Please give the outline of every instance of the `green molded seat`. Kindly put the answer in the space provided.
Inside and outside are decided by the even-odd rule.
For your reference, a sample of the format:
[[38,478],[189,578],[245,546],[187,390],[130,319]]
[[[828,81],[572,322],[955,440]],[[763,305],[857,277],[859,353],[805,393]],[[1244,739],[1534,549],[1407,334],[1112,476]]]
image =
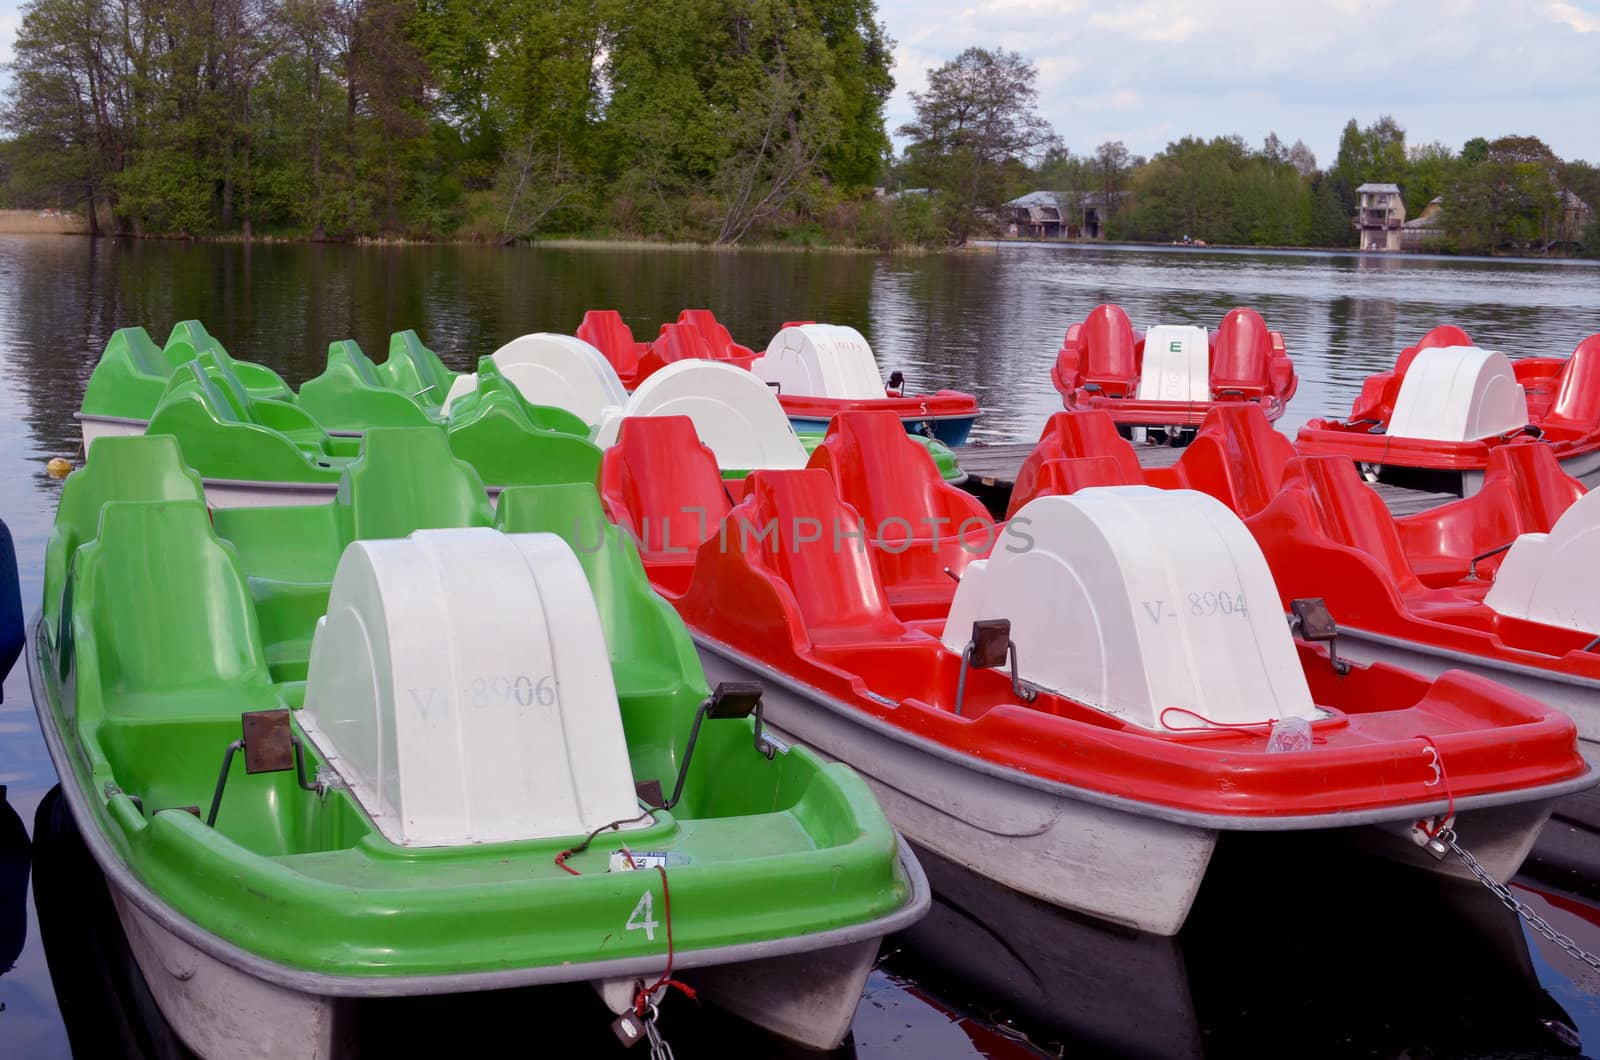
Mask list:
[[72,558],[78,547],[96,536],[102,506],[111,501],[165,499],[203,501],[203,490],[199,477],[184,464],[176,438],[166,435],[150,437],[132,436],[100,438],[91,446],[86,464],[67,478],[61,490],[56,520],[46,544],[43,608],[46,635],[55,642],[62,593]]
[[293,392],[280,376],[270,368],[252,362],[235,360],[221,343],[211,335],[198,320],[185,320],[176,324],[169,336],[164,352],[166,359],[175,368],[204,354],[210,353],[214,362],[226,367],[241,383],[251,397],[290,402],[294,400]]
[[561,409],[527,405],[514,386],[493,370],[486,373],[480,369],[478,390],[458,397],[450,406],[449,443],[456,455],[475,466],[485,482],[498,486],[596,482],[603,452],[587,440],[587,428],[577,417]]
[[456,374],[446,367],[434,351],[425,346],[415,331],[408,330],[395,333],[391,336],[387,361],[376,369],[383,382],[388,386],[409,396],[425,408],[436,410],[441,407],[455,380]]
[[84,414],[131,419],[147,419],[161,397],[176,366],[141,326],[118,329],[113,333],[93,371],[87,384],[81,409]]
[[[63,603],[63,634],[70,630],[72,646],[63,648],[63,657],[78,673],[80,723],[92,720],[89,709],[97,705],[105,718],[170,717],[174,714],[236,716],[243,709],[279,705],[263,652],[253,601],[235,551],[215,538],[205,505],[195,500],[113,501],[103,507],[95,539],[78,548],[72,598]],[[96,704],[85,704],[85,691],[104,697]]]
[[339,472],[336,450],[318,424],[297,407],[280,401],[248,398],[241,403],[238,394],[213,375],[199,359],[177,368],[150,420],[146,434],[169,434],[177,437],[185,462],[206,478],[300,483],[337,482]]
[[597,604],[620,695],[659,694],[688,688],[703,695],[703,675],[691,637],[670,604],[652,589],[633,540],[605,517],[598,492],[592,482],[510,487],[499,495],[495,525],[509,533],[553,532],[570,544],[584,569]]
[[301,385],[298,405],[330,430],[361,431],[374,427],[401,427],[437,424],[437,402],[428,407],[412,395],[419,387],[392,384],[352,339],[330,343],[325,371]]
[[420,428],[377,428],[366,433],[362,455],[347,466],[335,503],[349,506],[352,539],[401,538],[419,529],[493,525],[493,511],[479,473],[469,463],[455,457],[444,435],[437,430]]

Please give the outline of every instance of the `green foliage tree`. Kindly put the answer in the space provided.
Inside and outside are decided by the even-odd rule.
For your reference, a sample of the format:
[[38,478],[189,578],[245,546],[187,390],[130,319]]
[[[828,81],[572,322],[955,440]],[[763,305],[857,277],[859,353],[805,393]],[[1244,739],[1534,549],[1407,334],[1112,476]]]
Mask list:
[[958,245],[983,224],[983,217],[999,207],[1012,187],[1007,178],[1044,157],[1060,140],[1037,110],[1036,68],[1016,52],[970,47],[950,61],[928,72],[928,89],[911,94],[917,117],[897,130],[910,141],[905,151],[907,175],[937,192],[940,211],[951,242]]

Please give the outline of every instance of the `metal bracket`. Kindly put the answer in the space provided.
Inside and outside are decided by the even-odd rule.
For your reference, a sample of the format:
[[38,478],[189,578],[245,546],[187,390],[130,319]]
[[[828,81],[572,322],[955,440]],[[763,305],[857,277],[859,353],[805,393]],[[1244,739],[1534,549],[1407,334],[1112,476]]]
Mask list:
[[1506,552],[1516,543],[1513,541],[1472,557],[1469,563],[1469,568],[1465,580],[1470,581],[1478,581],[1477,564],[1482,561]]
[[322,784],[307,778],[303,743],[293,732],[290,723],[290,711],[286,708],[241,713],[242,736],[227,747],[206,820],[208,827],[214,827],[235,754],[244,749],[247,773],[278,772],[294,769],[300,789],[322,795],[326,789]]
[[1010,619],[977,620],[973,624],[971,638],[963,650],[954,711],[957,716],[962,716],[967,672],[972,669],[991,669],[1000,667],[1009,661],[1009,666],[1013,693],[1024,702],[1033,702],[1038,692],[1022,681],[1019,674],[1017,647],[1010,637]]
[[1291,601],[1291,614],[1289,622],[1292,631],[1307,643],[1325,643],[1328,647],[1330,664],[1337,675],[1343,676],[1351,671],[1351,664],[1339,658],[1336,651],[1337,626],[1323,598],[1302,598]]
[[[754,717],[754,747],[770,761],[780,749],[765,736],[763,729],[762,686],[753,682],[719,682],[712,694],[703,701],[697,711],[685,746],[671,797],[652,807],[670,811],[678,802],[682,794],[702,723],[708,718],[718,720]],[[651,783],[659,800],[660,786],[658,782],[651,781],[635,786],[642,798]]]

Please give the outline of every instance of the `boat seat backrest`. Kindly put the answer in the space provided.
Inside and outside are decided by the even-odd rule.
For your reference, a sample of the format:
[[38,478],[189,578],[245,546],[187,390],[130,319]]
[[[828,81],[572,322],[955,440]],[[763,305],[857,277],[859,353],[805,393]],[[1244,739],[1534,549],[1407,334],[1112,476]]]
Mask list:
[[910,438],[896,413],[884,410],[842,412],[831,420],[824,442],[811,454],[807,466],[829,472],[842,498],[858,511],[875,540],[889,534],[889,539],[929,537],[936,527],[944,538],[966,523],[971,528],[993,522],[978,498],[945,482],[925,447]]
[[360,455],[346,467],[339,485],[336,502],[349,507],[353,539],[383,539],[404,537],[419,529],[489,526],[494,516],[481,479],[474,467],[454,457],[445,434],[432,427],[374,428],[365,433]]
[[125,360],[137,374],[164,381],[176,366],[167,356],[163,348],[155,343],[143,327],[132,327],[115,330],[108,343],[102,359],[120,358]]
[[613,518],[635,536],[647,560],[675,560],[692,564],[692,550],[719,525],[731,507],[715,457],[700,441],[688,416],[655,417],[629,417],[622,421],[618,441],[604,453],[601,475],[604,495]]
[[748,354],[749,350],[734,342],[729,331],[709,309],[685,309],[680,312],[677,322],[692,328],[700,335],[715,359],[735,359]]
[[1336,543],[1362,551],[1384,572],[1393,585],[1409,585],[1417,580],[1408,561],[1395,522],[1378,493],[1362,481],[1352,461],[1343,456],[1296,456],[1284,469],[1283,491],[1302,493],[1310,499],[1309,508],[1317,520],[1322,534]]
[[[1044,496],[1069,495],[1081,489],[1109,486],[1137,485],[1141,482],[1129,481],[1121,465],[1109,456],[1063,458],[1045,461],[1040,467],[1028,500]],[[1022,500],[1016,507],[1021,507],[1027,500]]]
[[1431,329],[1414,345],[1403,350],[1396,362],[1393,372],[1395,376],[1403,376],[1418,354],[1427,349],[1474,345],[1469,335],[1462,329],[1454,325],[1438,325]]
[[728,547],[741,549],[789,587],[813,642],[848,640],[855,642],[898,637],[906,630],[890,610],[889,600],[869,549],[856,546],[866,533],[858,513],[840,499],[829,474],[817,469],[753,472],[745,500],[729,513]]
[[1054,413],[1047,421],[1034,448],[1025,459],[1018,472],[1007,513],[1008,517],[1036,495],[1039,470],[1047,461],[1085,457],[1107,457],[1117,464],[1121,476],[1118,484],[1142,484],[1145,480],[1136,454],[1130,444],[1118,434],[1115,423],[1110,414],[1102,410]]
[[181,365],[174,370],[163,399],[163,405],[174,396],[187,395],[188,399],[200,405],[210,418],[220,423],[253,423],[248,401],[242,402],[197,359]]
[[102,507],[113,500],[205,500],[200,478],[184,464],[177,439],[170,435],[138,436],[104,436],[93,443],[84,466],[67,477],[62,487],[56,517],[46,545],[43,609],[46,628],[53,635],[62,591],[74,551],[96,535]]
[[1223,318],[1213,338],[1211,364],[1211,385],[1213,392],[1242,391],[1246,396],[1257,397],[1267,392],[1271,384],[1270,370],[1273,348],[1271,336],[1261,316],[1255,310],[1241,307],[1230,310]]
[[1549,424],[1589,431],[1600,427],[1600,334],[1595,334],[1581,341],[1561,370],[1558,386],[1545,422]]
[[620,376],[625,378],[634,374],[638,368],[641,344],[636,343],[632,332],[617,310],[587,310],[575,335],[600,350]]
[[387,359],[377,375],[388,385],[431,408],[442,404],[454,381],[454,375],[433,351],[426,346],[413,329],[391,334]]
[[1583,484],[1565,472],[1549,446],[1535,444],[1493,447],[1490,451],[1484,486],[1503,478],[1508,483],[1511,503],[1519,518],[1519,532],[1547,532],[1572,505],[1587,492]]
[[1134,331],[1125,311],[1119,305],[1103,304],[1090,311],[1084,322],[1081,333],[1082,352],[1080,356],[1081,375],[1085,383],[1093,383],[1114,392],[1112,396],[1123,396],[1139,377]]
[[[75,607],[91,625],[100,689],[109,701],[118,695],[214,688],[219,693],[229,686],[265,688],[270,680],[251,594],[235,553],[214,536],[204,503],[193,500],[113,501],[103,508],[96,540],[82,549],[72,590]],[[75,637],[85,632],[83,622],[74,621]],[[151,618],[155,603],[159,601],[159,619]]]
[[375,365],[354,340],[341,340],[329,344],[327,363],[328,372],[339,371],[349,374],[360,386],[377,389],[390,389],[380,376]]
[[1273,428],[1258,404],[1219,404],[1208,412],[1197,435],[1178,462],[1178,476],[1184,486],[1207,493],[1233,509],[1242,518],[1256,513],[1270,501],[1281,485],[1284,464],[1295,455],[1292,442]]

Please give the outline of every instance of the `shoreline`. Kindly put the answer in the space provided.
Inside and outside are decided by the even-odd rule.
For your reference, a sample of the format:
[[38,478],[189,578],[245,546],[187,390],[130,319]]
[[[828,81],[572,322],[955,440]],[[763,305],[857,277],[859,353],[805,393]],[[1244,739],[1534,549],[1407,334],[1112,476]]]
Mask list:
[[92,235],[84,218],[73,214],[47,215],[33,210],[0,210],[0,235],[50,235],[163,242],[224,243],[247,245],[316,245],[366,247],[468,246],[490,248],[526,247],[556,249],[633,250],[651,252],[685,251],[726,253],[767,252],[912,256],[958,253],[991,253],[1003,247],[1033,247],[1059,249],[1144,250],[1198,252],[1346,255],[1367,260],[1424,260],[1518,262],[1549,264],[1600,264],[1600,259],[1572,255],[1534,256],[1511,254],[1472,255],[1432,251],[1362,251],[1354,247],[1238,244],[1209,244],[1205,246],[1157,241],[1070,239],[1030,239],[1003,237],[970,240],[964,245],[934,247],[907,245],[886,248],[845,244],[799,244],[784,242],[753,242],[734,245],[628,237],[563,236],[510,243],[474,238],[423,238],[399,236],[362,236],[351,239],[317,238],[307,235],[221,233],[203,235],[118,232]]

